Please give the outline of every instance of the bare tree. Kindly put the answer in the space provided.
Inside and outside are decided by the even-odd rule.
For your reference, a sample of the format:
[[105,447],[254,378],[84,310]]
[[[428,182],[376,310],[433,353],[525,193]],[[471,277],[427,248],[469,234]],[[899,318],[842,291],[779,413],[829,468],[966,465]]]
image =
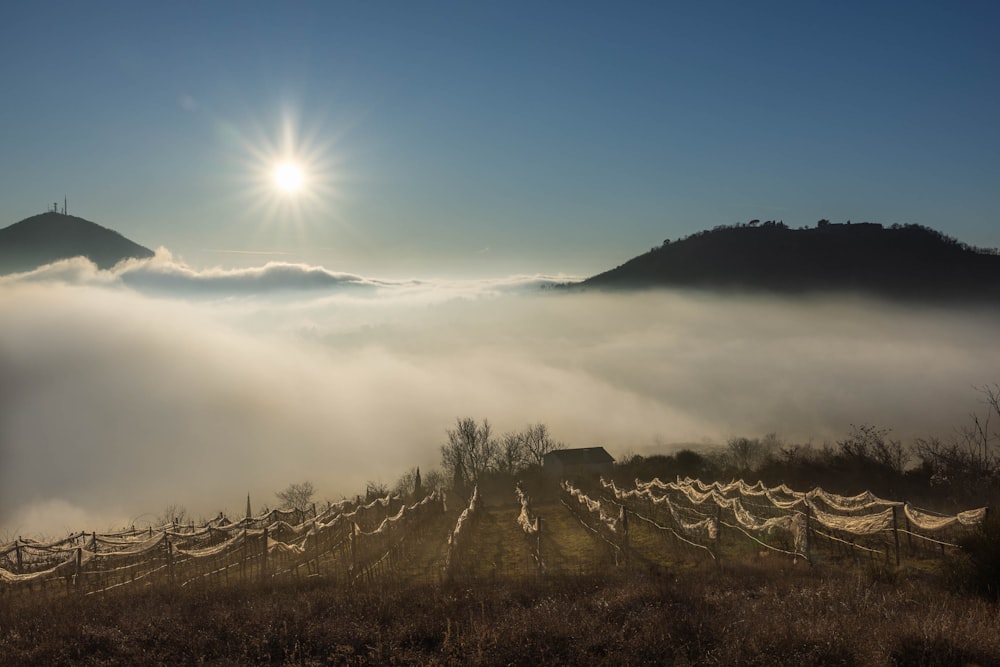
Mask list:
[[381,481],[376,481],[370,480],[366,482],[366,490],[365,499],[368,502],[383,498],[389,494],[389,490],[387,485]]
[[312,483],[308,481],[291,484],[282,491],[275,493],[280,502],[281,500],[280,509],[296,509],[304,511],[313,503],[313,497],[315,493],[315,489]]
[[494,468],[498,446],[496,440],[491,437],[491,426],[485,418],[480,426],[471,418],[458,418],[456,422],[456,427],[447,431],[448,441],[442,448],[442,466],[451,476],[456,489],[468,483],[476,483],[484,473]]
[[424,491],[425,495],[440,489],[446,486],[445,482],[445,478],[442,472],[438,469],[434,468],[422,474],[422,488]]
[[176,504],[170,504],[165,507],[155,519],[156,527],[161,527],[168,524],[181,525],[188,521],[188,515],[186,510],[183,506]]
[[930,471],[932,484],[950,486],[958,496],[980,497],[993,486],[1000,485],[1000,434],[994,430],[993,422],[1000,419],[1000,385],[995,384],[976,388],[983,396],[981,402],[987,406],[985,414],[971,413],[971,424],[960,428],[955,436],[948,443],[937,438],[917,439],[915,449],[923,464]]
[[899,474],[903,473],[910,456],[908,449],[902,445],[901,441],[888,438],[889,430],[865,424],[858,426],[852,424],[852,433],[847,439],[838,441],[841,456],[845,459],[863,463],[872,462]]
[[996,384],[976,388],[983,396],[981,403],[987,406],[986,412],[982,417],[977,413],[971,413],[972,424],[959,430],[962,447],[970,460],[983,470],[995,472],[1000,470],[1000,432],[994,431],[990,421],[994,419],[1000,419],[1000,385]]
[[727,444],[729,460],[738,473],[742,475],[751,472],[757,465],[762,457],[763,447],[758,439],[752,439],[745,437],[736,437],[730,439]]
[[393,493],[404,497],[413,497],[418,500],[423,497],[423,482],[419,468],[417,466],[406,471],[396,482],[392,490]]
[[525,467],[528,462],[525,444],[525,434],[517,432],[509,432],[502,435],[498,443],[496,461],[496,467],[499,472],[510,474],[515,474]]
[[546,425],[542,423],[538,423],[533,425],[528,425],[523,433],[524,446],[529,464],[533,463],[541,466],[544,455],[560,447],[550,436]]

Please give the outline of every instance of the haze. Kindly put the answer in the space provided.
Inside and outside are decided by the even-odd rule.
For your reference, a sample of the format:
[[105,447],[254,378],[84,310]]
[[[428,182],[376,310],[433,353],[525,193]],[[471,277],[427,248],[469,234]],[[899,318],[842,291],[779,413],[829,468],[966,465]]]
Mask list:
[[366,479],[391,483],[410,466],[435,467],[445,432],[457,417],[489,418],[499,433],[541,421],[567,446],[605,445],[614,456],[775,432],[787,441],[822,443],[848,434],[851,424],[874,423],[901,438],[950,434],[978,408],[976,386],[1000,381],[997,313],[904,308],[851,296],[793,300],[680,292],[572,293],[541,287],[600,273],[670,239],[753,219],[810,227],[820,220],[924,225],[978,247],[1000,247],[1000,40],[1000,4],[983,2],[813,3],[371,2],[82,2],[6,3],[0,25],[0,228],[59,207],[159,252],[104,272],[77,258],[0,280],[0,539],[147,522],[172,503],[198,517],[274,503],[276,489],[307,479],[329,500],[363,492]]
[[0,481],[0,534],[51,534],[147,522],[169,504],[181,504],[197,517],[241,511],[247,492],[257,504],[274,504],[274,492],[294,481],[312,480],[323,498],[334,500],[360,492],[367,479],[392,482],[409,467],[435,468],[446,431],[458,416],[488,417],[501,432],[541,420],[568,446],[604,445],[614,454],[671,450],[672,443],[720,443],[730,436],[775,433],[787,441],[821,443],[846,434],[851,424],[876,423],[899,437],[950,435],[977,407],[973,386],[997,380],[995,342],[1000,334],[1000,315],[935,309],[908,309],[851,297],[797,300],[660,291],[632,294],[570,293],[538,287],[567,277],[526,276],[480,281],[392,282],[334,276],[317,287],[318,267],[289,264],[251,270],[195,271],[160,250],[155,258],[101,272],[83,258],[61,262],[34,272],[0,278]]

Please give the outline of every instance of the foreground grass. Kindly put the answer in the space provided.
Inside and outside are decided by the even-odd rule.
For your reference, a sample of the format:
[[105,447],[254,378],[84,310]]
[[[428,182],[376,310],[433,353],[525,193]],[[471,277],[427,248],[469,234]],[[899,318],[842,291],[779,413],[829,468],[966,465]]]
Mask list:
[[680,568],[526,579],[467,580],[451,585],[397,583],[348,591],[320,579],[265,587],[174,591],[168,590],[44,601],[26,597],[0,600],[0,663],[5,665],[114,664],[354,664],[489,665],[493,664],[862,665],[1000,665],[1000,605],[949,593],[940,582],[916,575],[884,581],[862,570],[840,571],[770,563]]

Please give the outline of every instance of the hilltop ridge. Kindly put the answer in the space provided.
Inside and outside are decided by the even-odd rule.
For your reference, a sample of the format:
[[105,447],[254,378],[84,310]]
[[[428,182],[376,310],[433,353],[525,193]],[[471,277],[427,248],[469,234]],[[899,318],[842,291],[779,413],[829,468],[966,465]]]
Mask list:
[[79,256],[87,257],[102,269],[109,269],[123,259],[153,257],[153,251],[130,240],[115,231],[79,217],[54,211],[49,211],[25,219],[0,230],[0,274],[27,271],[58,260]]
[[579,284],[583,287],[633,289],[657,287],[677,287],[782,293],[840,292],[876,294],[895,298],[969,301],[1000,300],[1000,252],[972,247],[933,229],[918,225],[894,225],[888,228],[876,223],[830,223],[822,219],[816,227],[793,229],[780,222],[771,221],[722,226],[655,247],[615,268],[591,277]]

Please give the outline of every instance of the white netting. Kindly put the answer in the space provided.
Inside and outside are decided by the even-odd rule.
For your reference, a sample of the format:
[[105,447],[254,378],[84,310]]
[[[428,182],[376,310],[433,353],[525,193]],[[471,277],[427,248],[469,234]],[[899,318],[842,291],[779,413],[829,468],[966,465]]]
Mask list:
[[904,510],[906,517],[912,525],[922,530],[930,532],[941,530],[955,525],[974,526],[982,523],[986,515],[986,507],[965,511],[953,516],[944,516],[930,513],[914,508],[908,504],[904,504]]
[[[182,584],[198,578],[226,572],[235,565],[251,563],[261,577],[269,572],[267,554],[279,555],[287,572],[304,563],[306,557],[318,558],[321,544],[325,550],[335,549],[346,540],[348,528],[363,520],[367,524],[379,523],[376,529],[366,533],[357,528],[358,538],[376,543],[410,520],[442,505],[440,494],[435,492],[412,506],[403,505],[398,497],[388,496],[354,509],[346,519],[343,511],[351,505],[346,502],[331,505],[315,518],[312,511],[275,510],[235,523],[230,522],[222,515],[199,526],[170,523],[158,529],[137,530],[133,529],[101,534],[79,532],[59,540],[43,542],[29,539],[18,539],[0,548],[0,584],[12,585],[40,583],[63,578],[91,592],[139,582],[150,576],[165,577],[168,569]],[[393,516],[386,516],[399,503],[399,508]]]
[[515,487],[516,493],[521,509],[517,520],[524,533],[528,535],[536,535],[539,531],[539,523],[538,518],[533,516],[530,509],[530,498],[519,486]]
[[718,521],[713,517],[709,517],[696,521],[689,521],[682,517],[674,504],[670,502],[668,498],[664,497],[663,500],[671,515],[674,521],[683,531],[692,536],[702,536],[710,540],[716,540],[718,531]]
[[457,545],[460,540],[464,539],[464,535],[468,532],[468,527],[472,522],[479,508],[480,502],[478,489],[478,485],[474,487],[473,493],[467,506],[460,515],[452,532],[449,536],[449,545]]
[[448,546],[446,568],[450,574],[459,565],[460,554],[471,534],[471,525],[477,517],[481,504],[478,488],[476,484],[467,506],[460,515],[453,530],[449,533],[447,546]]
[[803,503],[807,503],[822,525],[857,534],[869,534],[883,529],[876,526],[892,526],[892,507],[903,507],[907,517],[913,526],[922,530],[933,531],[955,525],[972,526],[980,524],[986,515],[986,508],[969,510],[954,515],[944,516],[915,509],[907,503],[880,498],[868,491],[852,496],[844,496],[828,492],[818,487],[807,492],[797,492],[784,485],[768,488],[759,481],[751,487],[741,480],[724,485],[719,483],[708,484],[687,478],[674,483],[665,483],[657,479],[644,483],[636,479],[636,488],[642,490],[656,489],[683,493],[691,503],[700,504],[711,498],[718,504],[725,506],[721,498],[728,498],[735,493],[742,497],[765,498],[774,508],[782,510],[804,509]]
[[213,546],[201,548],[183,548],[175,545],[174,550],[179,553],[195,558],[202,558],[217,555],[230,549],[233,545],[240,544],[245,540],[247,536],[252,534],[259,535],[263,535],[263,530],[259,531],[252,531],[243,529],[225,541]]
[[892,509],[888,509],[881,512],[859,516],[845,516],[830,514],[818,509],[814,505],[810,505],[813,516],[818,523],[827,528],[834,529],[857,535],[868,535],[892,528],[894,524],[894,517]]
[[79,566],[88,563],[93,556],[93,552],[78,548],[64,553],[65,559],[46,569],[28,573],[18,574],[10,572],[5,569],[0,569],[0,581],[7,584],[38,581],[59,577],[72,575],[77,572]]
[[798,492],[784,485],[768,487],[759,481],[752,485],[740,480],[724,484],[717,482],[708,484],[696,479],[678,478],[676,482],[666,482],[655,478],[647,482],[635,479],[635,490],[624,491],[611,482],[602,481],[602,485],[622,501],[645,501],[668,508],[674,524],[689,535],[707,534],[712,521],[703,508],[701,517],[686,515],[670,497],[672,493],[690,507],[689,511],[706,506],[720,508],[732,517],[734,528],[758,534],[780,531],[791,535],[795,552],[804,552],[807,544],[807,514],[821,527],[858,536],[868,536],[897,528],[894,508],[903,507],[911,528],[932,532],[955,526],[972,526],[982,523],[986,514],[985,507],[948,516],[941,516],[916,509],[904,503],[881,498],[868,491],[852,496],[833,494],[818,487],[807,492]]
[[852,497],[847,497],[829,493],[821,488],[817,488],[807,494],[808,499],[814,502],[820,501],[828,508],[837,512],[852,514],[862,512],[867,512],[882,507],[900,506],[904,503],[882,499],[867,491]]
[[[95,556],[103,558],[108,557],[137,555],[146,553],[152,550],[161,548],[166,538],[166,534],[156,534],[141,541],[134,541],[120,542],[113,544],[109,544],[107,540],[99,539],[95,541],[102,546],[101,551],[95,553]],[[106,548],[111,546],[115,547],[112,549]]]
[[619,528],[619,521],[618,517],[613,516],[605,511],[600,501],[591,499],[579,489],[576,488],[567,481],[562,481],[561,485],[564,491],[576,499],[582,505],[587,508],[588,512],[597,517],[606,528],[613,532],[618,532]]

